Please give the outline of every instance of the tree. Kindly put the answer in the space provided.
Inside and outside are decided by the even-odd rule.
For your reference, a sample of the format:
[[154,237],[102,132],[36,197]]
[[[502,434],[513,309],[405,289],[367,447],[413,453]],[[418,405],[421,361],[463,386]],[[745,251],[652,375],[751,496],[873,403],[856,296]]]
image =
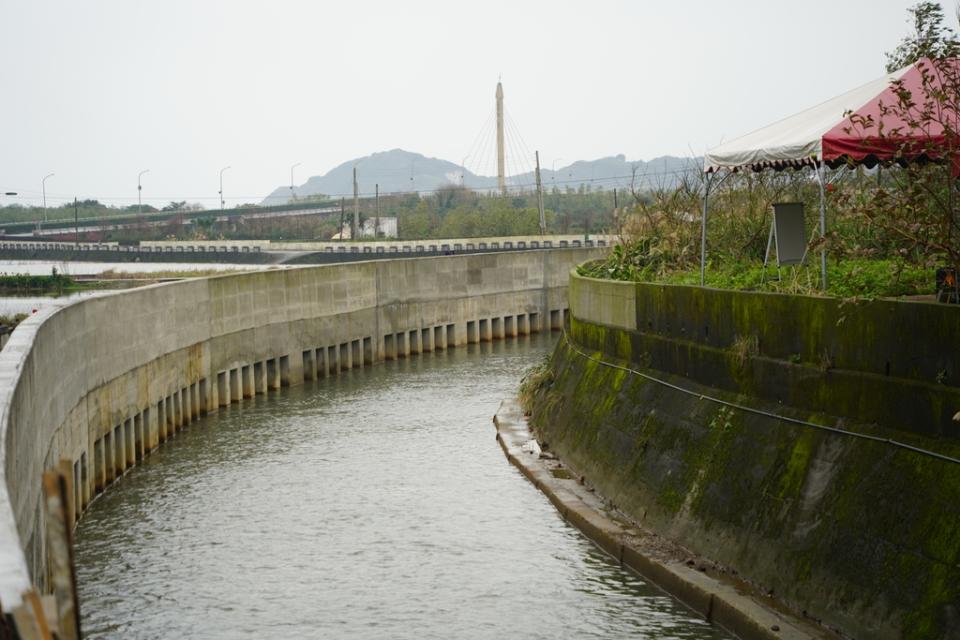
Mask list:
[[924,262],[948,261],[952,265],[960,265],[960,213],[958,209],[957,181],[960,176],[960,62],[955,58],[932,58],[915,64],[920,75],[919,91],[910,91],[901,78],[890,84],[895,97],[891,104],[881,104],[878,117],[851,115],[846,131],[857,131],[864,141],[882,150],[893,150],[894,165],[900,165],[899,169],[886,172],[886,180],[866,194],[862,194],[853,202],[864,216],[889,234],[897,251]]
[[953,30],[944,25],[944,14],[939,2],[926,1],[919,3],[907,10],[912,16],[914,32],[903,39],[894,51],[886,53],[887,62],[886,69],[888,73],[898,70],[923,58],[944,59],[960,55],[960,42]]

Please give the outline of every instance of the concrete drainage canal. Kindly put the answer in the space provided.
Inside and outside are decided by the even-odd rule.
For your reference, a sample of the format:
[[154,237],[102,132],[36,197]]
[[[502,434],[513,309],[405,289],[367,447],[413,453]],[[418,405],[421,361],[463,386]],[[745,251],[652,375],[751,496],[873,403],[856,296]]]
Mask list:
[[77,530],[76,553],[84,638],[305,638],[309,637],[396,638],[720,638],[729,637],[638,577],[620,568],[563,520],[548,500],[504,458],[489,422],[501,399],[515,394],[522,371],[546,356],[557,334],[540,334],[424,354],[359,369],[243,400],[195,422],[130,471],[86,512]]

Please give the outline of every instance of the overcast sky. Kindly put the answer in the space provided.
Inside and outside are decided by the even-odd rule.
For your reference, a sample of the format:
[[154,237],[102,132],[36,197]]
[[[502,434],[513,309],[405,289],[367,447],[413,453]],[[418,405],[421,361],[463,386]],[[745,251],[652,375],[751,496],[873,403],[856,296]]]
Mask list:
[[[143,178],[143,201],[158,205],[181,199],[216,207],[219,169],[228,165],[223,188],[229,205],[260,200],[277,186],[289,184],[292,163],[298,185],[349,159],[397,147],[461,163],[493,111],[496,79],[502,74],[507,110],[529,149],[539,149],[544,167],[623,153],[630,160],[697,153],[883,75],[885,56],[909,30],[906,8],[916,0],[731,0],[488,2],[222,0],[1,0],[0,11],[0,190],[23,194],[0,202],[40,202],[41,178],[55,172],[46,185],[49,205],[79,196],[122,205],[136,202],[137,173],[151,169]],[[472,160],[467,167],[481,168],[487,164]]]

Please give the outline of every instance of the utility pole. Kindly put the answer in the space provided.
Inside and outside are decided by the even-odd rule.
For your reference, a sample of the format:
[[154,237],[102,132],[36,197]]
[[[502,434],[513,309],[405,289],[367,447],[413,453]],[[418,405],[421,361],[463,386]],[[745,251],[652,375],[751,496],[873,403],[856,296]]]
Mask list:
[[498,186],[502,196],[506,196],[505,171],[504,125],[504,118],[503,95],[502,84],[498,81],[496,92],[497,150]]
[[151,170],[147,169],[139,172],[138,177],[138,207],[137,211],[138,217],[138,223],[141,222],[140,218],[142,215],[142,188],[141,179],[144,174],[149,172]]
[[359,210],[358,187],[356,167],[353,167],[353,220],[351,232],[351,240],[354,241],[358,238],[359,224]]
[[291,202],[294,202],[296,199],[294,179],[294,169],[301,164],[300,162],[293,164],[290,168],[290,182]]
[[78,215],[78,204],[76,196],[74,203],[75,215],[75,249],[79,249],[79,238]]
[[341,207],[339,231],[340,240],[342,243],[343,239],[342,235],[343,231],[345,214],[345,201],[343,197],[341,197]]
[[535,172],[536,181],[538,204],[540,229],[541,235],[546,235],[546,225],[543,199],[543,195],[539,157],[539,152],[535,151],[536,167],[536,174]]
[[376,202],[375,233],[374,238],[376,241],[379,237],[380,219],[379,191],[379,185],[378,182],[375,186],[375,204]]
[[[47,179],[54,176],[54,173],[50,173],[42,179],[43,206],[43,224],[47,224],[47,207],[45,189],[45,183]],[[40,226],[38,224],[38,229]]]
[[618,195],[617,188],[614,188],[613,192],[614,198],[614,211],[613,213],[614,223],[617,228],[618,237],[622,235],[621,229],[620,214],[618,203]]

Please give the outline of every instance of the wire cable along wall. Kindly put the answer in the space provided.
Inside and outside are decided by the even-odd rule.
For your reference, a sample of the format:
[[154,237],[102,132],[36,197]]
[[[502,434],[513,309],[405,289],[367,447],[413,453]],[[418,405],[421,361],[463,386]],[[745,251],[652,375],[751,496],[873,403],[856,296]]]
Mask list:
[[814,423],[737,403],[706,394],[701,393],[629,367],[609,362],[584,352],[572,341],[564,329],[562,336],[565,343],[579,356],[607,367],[623,371],[660,385],[696,398],[745,412],[766,417],[775,420],[855,438],[876,442],[899,448],[954,464],[960,464],[959,459],[888,438],[866,434]]

